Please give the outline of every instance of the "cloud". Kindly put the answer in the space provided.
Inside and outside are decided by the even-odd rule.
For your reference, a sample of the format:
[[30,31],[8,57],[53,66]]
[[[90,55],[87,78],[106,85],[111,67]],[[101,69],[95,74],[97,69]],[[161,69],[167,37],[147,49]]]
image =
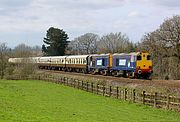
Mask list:
[[129,17],[138,17],[139,15],[139,13],[135,11],[133,11],[129,13],[128,16]]
[[[67,32],[71,39],[81,35],[88,32],[93,32],[102,35],[106,33],[113,32],[121,32],[129,34],[132,40],[140,40],[140,39],[144,32],[149,32],[158,27],[162,23],[165,18],[170,17],[175,14],[180,13],[180,9],[178,7],[180,3],[178,0],[127,0],[27,0],[0,0],[0,22],[1,26],[0,31],[0,36],[9,43],[13,43],[10,45],[15,45],[15,42],[25,42],[25,40],[30,40],[29,44],[38,44],[42,43],[42,39],[45,35],[47,29],[51,26],[63,29]],[[14,40],[18,40],[18,39],[22,41],[11,41]]]
[[157,4],[169,7],[180,7],[180,1],[178,0],[153,0],[155,4],[156,2]]
[[39,3],[43,4],[47,4],[53,6],[60,6],[65,8],[76,9],[87,9],[85,10],[90,9],[92,10],[97,9],[102,9],[114,7],[119,7],[123,5],[123,3],[127,0],[100,0],[102,1],[96,0],[59,0],[61,1],[57,0],[50,0],[52,1],[46,0],[38,0]]
[[153,4],[157,6],[159,6],[157,5],[168,7],[180,7],[180,1],[178,0],[137,0],[140,2],[149,4]]
[[0,3],[1,8],[2,6],[7,7],[19,7],[28,5],[33,1],[29,0],[30,1],[24,0],[1,0]]

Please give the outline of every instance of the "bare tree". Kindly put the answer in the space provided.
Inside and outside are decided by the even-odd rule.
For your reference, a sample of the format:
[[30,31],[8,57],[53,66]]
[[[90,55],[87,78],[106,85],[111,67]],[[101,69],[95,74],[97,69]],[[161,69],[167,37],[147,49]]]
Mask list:
[[40,46],[34,46],[32,47],[31,48],[32,52],[32,56],[36,57],[37,56],[43,56],[42,50]]
[[180,74],[180,16],[173,16],[173,17],[166,20],[162,23],[158,29],[153,32],[149,33],[145,35],[144,36],[142,40],[141,47],[143,49],[149,50],[152,53],[154,65],[154,71],[158,73],[159,74],[157,74],[159,78],[163,78],[180,79],[180,76],[177,74]]
[[13,51],[14,53],[14,57],[18,58],[19,57],[27,57],[32,56],[32,51],[31,47],[24,44],[19,44],[19,45],[15,47]]
[[17,46],[12,50],[12,55],[11,57],[20,58],[24,58],[26,59],[22,60],[22,63],[21,64],[13,65],[9,65],[6,71],[6,77],[7,79],[11,79],[15,77],[14,76],[18,75],[22,77],[20,78],[26,78],[35,73],[35,72],[37,68],[38,67],[34,64],[28,62],[32,59],[29,57],[33,57],[40,56],[42,55],[41,48],[42,47],[37,46],[31,47],[24,44],[21,44]]
[[38,56],[42,56],[43,55],[42,52],[41,47],[37,46],[31,47],[24,44],[20,44],[16,46],[13,50],[14,55],[13,56],[17,58],[20,57],[27,57]]
[[74,55],[81,54],[81,50],[79,46],[79,42],[78,38],[73,39],[75,40],[70,41],[66,49],[66,52],[65,53],[69,55]]
[[8,54],[9,50],[5,43],[1,43],[0,46],[0,75],[1,79],[3,79],[5,72],[6,66],[7,68],[7,64],[8,60],[7,62],[8,58]]
[[101,53],[114,53],[129,52],[134,50],[133,47],[134,49],[133,43],[129,41],[129,39],[127,35],[126,34],[122,34],[121,32],[117,33],[112,33],[102,36],[98,44],[98,51]]
[[74,40],[69,43],[67,50],[69,54],[93,54],[97,52],[97,43],[99,39],[99,36],[96,34],[91,33],[87,33],[83,35],[74,39]]

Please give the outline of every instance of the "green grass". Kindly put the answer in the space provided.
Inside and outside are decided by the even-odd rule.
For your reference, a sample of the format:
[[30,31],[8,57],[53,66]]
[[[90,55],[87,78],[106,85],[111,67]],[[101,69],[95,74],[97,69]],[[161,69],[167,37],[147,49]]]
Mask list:
[[96,95],[79,90],[64,86],[46,82],[42,81],[27,81],[23,80],[15,81],[0,80],[0,122],[29,122],[63,122],[67,121],[72,122],[80,122],[78,121],[84,122],[88,121],[90,122],[94,121],[121,122],[136,121],[134,122],[145,121],[149,121],[156,122],[160,121],[175,122],[180,122],[180,113],[151,108],[151,107],[123,102],[112,98],[108,98]]

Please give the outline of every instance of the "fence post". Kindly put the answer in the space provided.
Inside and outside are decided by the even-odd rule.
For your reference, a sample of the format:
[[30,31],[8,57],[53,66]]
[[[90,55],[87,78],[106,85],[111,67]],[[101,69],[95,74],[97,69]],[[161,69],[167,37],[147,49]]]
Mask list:
[[65,84],[65,80],[66,80],[64,76],[63,81],[64,86]]
[[60,80],[60,85],[62,83],[62,79],[63,79],[61,76],[59,82]]
[[166,109],[169,109],[170,97],[169,93],[167,96],[167,102]]
[[157,92],[155,92],[154,97],[154,107],[156,107],[157,103]]
[[73,83],[75,83],[73,85],[75,89],[76,82],[75,78]]
[[127,88],[125,88],[124,91],[124,100],[127,100]]
[[119,87],[116,87],[116,97],[118,100],[119,94]]
[[79,90],[79,80],[76,82],[78,82],[78,86],[77,86]]
[[57,83],[60,84],[60,76],[59,76],[55,79],[57,79]]
[[91,90],[93,94],[93,87],[94,89],[93,83],[92,81],[91,84]]
[[86,89],[88,93],[88,84],[90,83],[86,82],[87,88]]
[[72,88],[73,78],[71,78],[70,81],[71,82],[70,85]]
[[145,91],[143,91],[142,96],[142,103],[145,104]]
[[67,77],[67,87],[69,83],[68,81],[69,79]]
[[109,97],[111,97],[112,87],[111,85],[109,88]]
[[99,85],[98,83],[96,89],[97,87],[97,95],[98,93]]
[[81,83],[81,88],[83,91],[83,80]]
[[61,83],[64,84],[64,77],[61,78]]
[[105,94],[105,86],[103,84],[103,97]]
[[119,97],[121,100],[121,94],[122,90],[121,92],[121,86],[119,89]]
[[133,103],[135,103],[135,97],[136,93],[135,95],[135,89],[133,89]]

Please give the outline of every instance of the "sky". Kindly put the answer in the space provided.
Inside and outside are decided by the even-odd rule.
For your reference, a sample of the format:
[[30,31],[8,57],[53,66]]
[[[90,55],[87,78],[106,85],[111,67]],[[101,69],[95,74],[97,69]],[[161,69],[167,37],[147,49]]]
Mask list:
[[125,34],[129,37],[131,41],[136,42],[140,41],[142,37],[145,33],[151,32],[157,29],[163,22],[165,20],[172,17],[174,15],[180,15],[180,0],[0,0],[0,43],[4,42],[10,47],[14,47],[22,43],[32,46],[39,45],[40,47],[43,43],[43,39],[46,35],[46,31],[51,27],[54,27],[65,30],[69,37],[69,40],[73,40],[73,39],[86,33],[94,33],[102,36],[111,32],[121,32]]

